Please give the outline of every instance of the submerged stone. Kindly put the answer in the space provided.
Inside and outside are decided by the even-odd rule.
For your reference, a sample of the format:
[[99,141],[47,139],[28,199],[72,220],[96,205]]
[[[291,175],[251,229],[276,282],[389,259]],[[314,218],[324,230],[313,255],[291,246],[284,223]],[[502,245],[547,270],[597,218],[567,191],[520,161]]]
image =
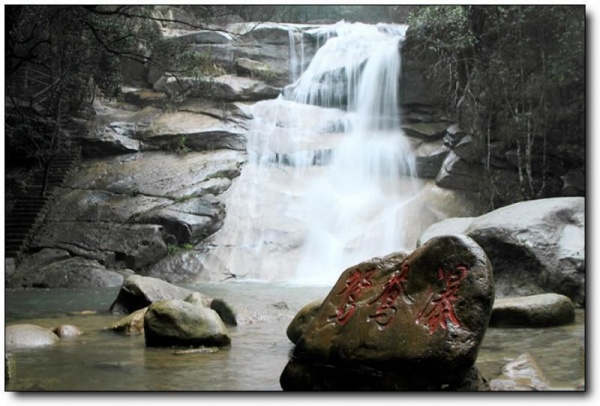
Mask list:
[[282,374],[280,382],[284,390],[307,390],[319,387],[330,390],[374,389],[379,390],[425,390],[462,389],[479,390],[485,388],[485,384],[473,367],[487,327],[494,299],[494,287],[491,265],[484,251],[471,239],[462,235],[436,237],[409,255],[398,253],[364,262],[345,270],[315,316],[297,342],[292,359]]

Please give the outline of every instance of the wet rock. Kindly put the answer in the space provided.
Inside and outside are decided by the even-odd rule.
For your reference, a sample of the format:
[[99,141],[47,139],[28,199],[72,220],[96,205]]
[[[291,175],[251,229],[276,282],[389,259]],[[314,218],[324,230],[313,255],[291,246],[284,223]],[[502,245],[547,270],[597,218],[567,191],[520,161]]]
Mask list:
[[246,58],[238,58],[235,62],[235,68],[237,76],[250,77],[255,77],[259,78],[271,74],[268,65],[263,63]]
[[192,249],[182,248],[175,252],[169,255],[139,273],[145,276],[160,279],[173,284],[192,284],[198,281],[201,276],[205,274],[206,270],[203,259],[204,257],[202,253]]
[[105,128],[89,135],[90,136],[80,138],[82,149],[82,155],[85,157],[96,157],[122,154],[135,153],[140,151],[140,142],[122,134],[116,128],[106,127]]
[[128,314],[148,306],[154,302],[163,300],[174,299],[182,300],[190,295],[192,291],[166,282],[159,279],[137,275],[132,275],[125,280],[115,300],[111,305],[110,310],[112,313],[123,314]]
[[167,248],[163,238],[163,227],[157,225],[119,224],[105,222],[71,221],[46,223],[38,233],[31,246],[35,248],[59,248],[67,250],[77,255],[102,261],[109,262],[111,257],[124,261],[127,267],[135,270],[156,262],[161,258],[167,255]]
[[83,333],[81,329],[74,325],[67,324],[63,324],[56,327],[52,330],[59,338],[64,339],[71,339],[76,338]]
[[315,317],[320,308],[323,301],[321,300],[316,300],[310,303],[309,303],[302,308],[298,312],[288,326],[286,330],[286,335],[293,343],[297,343],[297,342],[306,329],[308,325]]
[[237,326],[238,324],[236,314],[232,307],[222,299],[213,299],[210,305],[210,309],[214,310],[219,316],[225,324],[232,326]]
[[177,239],[178,244],[190,243],[195,244],[220,229],[222,225],[225,214],[224,205],[218,201],[207,197],[199,199],[188,199],[183,202],[173,204],[166,207],[150,211],[142,215],[137,221],[141,223],[158,224],[162,225],[166,231]]
[[555,293],[567,296],[578,306],[585,305],[585,199],[581,197],[562,197],[534,200],[512,204],[472,219],[467,227],[468,219],[458,221],[453,219],[443,221],[426,230],[420,240],[421,244],[435,235],[463,233],[472,238],[483,248],[493,265],[497,297],[527,296],[543,293]]
[[242,122],[246,120],[252,119],[252,115],[246,112],[236,103],[221,102],[213,100],[200,99],[196,98],[187,98],[184,102],[177,107],[178,111],[191,113],[202,114],[225,121],[232,121],[238,123]]
[[114,271],[108,270],[96,260],[92,260],[79,257],[75,257],[55,262],[39,268],[18,268],[12,276],[7,281],[7,287],[25,287],[48,288],[89,288],[112,287],[119,286],[123,281],[123,276],[119,273]]
[[426,140],[431,141],[441,139],[446,133],[449,123],[445,122],[439,123],[420,123],[406,124],[402,125],[402,129],[407,136]]
[[443,162],[450,152],[450,148],[446,146],[440,140],[435,142],[424,142],[414,151],[416,175],[421,178],[435,178],[439,172]]
[[184,300],[185,301],[192,304],[204,307],[210,308],[213,299],[206,296],[198,292],[192,292],[191,294],[187,296]]
[[56,344],[59,340],[59,337],[49,329],[31,324],[16,324],[5,327],[5,351],[11,351],[21,349],[29,349],[45,347]]
[[144,317],[148,308],[147,306],[143,308],[135,311],[128,315],[109,327],[107,328],[110,330],[127,335],[128,336],[135,335],[139,335],[144,333]]
[[63,261],[72,258],[68,251],[60,249],[46,248],[25,257],[20,261],[18,267],[20,271],[27,270],[29,271],[43,268],[55,262]]
[[214,78],[211,84],[211,89],[212,97],[221,101],[256,101],[269,99],[273,99],[279,96],[281,92],[280,88],[268,85],[262,81],[250,78],[240,77],[233,75],[225,75]]
[[470,163],[473,163],[481,161],[481,155],[477,149],[473,137],[470,135],[465,135],[456,145],[453,149],[454,153],[460,158]]
[[530,354],[526,353],[520,356],[515,360],[510,362],[503,367],[502,375],[490,381],[490,389],[493,391],[546,391],[550,389],[550,386],[534,359]]
[[154,122],[142,136],[143,142],[147,145],[161,149],[175,151],[181,154],[193,151],[212,151],[222,149],[245,151],[245,138],[243,134],[246,130],[234,123],[205,115],[186,112],[167,113]]
[[211,346],[224,346],[231,342],[228,331],[223,322],[214,310],[197,306],[181,300],[163,300],[150,305],[144,319],[144,333],[146,345],[150,347],[161,346],[181,346],[188,347]]
[[573,304],[569,298],[563,295],[548,293],[544,294],[521,297],[505,298],[496,300],[492,313],[490,321],[490,326],[501,327],[548,327],[574,323],[575,319],[575,310]]
[[472,164],[461,158],[452,151],[447,155],[435,180],[437,186],[446,188],[470,191],[477,191],[481,190],[484,179],[484,171],[481,165]]
[[[494,298],[492,268],[484,251],[470,238],[460,235],[434,238],[408,256],[399,253],[367,261],[345,270],[309,325],[296,344],[292,359],[280,379],[283,390],[307,390],[319,385],[340,390],[370,389],[383,390],[423,390],[464,389],[477,390],[485,385],[473,367],[488,323]],[[315,369],[329,370],[328,374],[318,374],[308,382],[304,381]]]
[[177,40],[184,43],[199,44],[221,44],[230,42],[233,38],[229,33],[220,31],[206,30],[199,30],[201,31],[188,32],[178,37]]

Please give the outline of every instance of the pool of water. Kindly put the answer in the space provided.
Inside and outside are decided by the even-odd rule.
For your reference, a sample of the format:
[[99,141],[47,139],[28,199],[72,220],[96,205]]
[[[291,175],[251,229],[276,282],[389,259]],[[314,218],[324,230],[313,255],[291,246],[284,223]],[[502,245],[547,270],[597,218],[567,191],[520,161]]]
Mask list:
[[[307,303],[326,296],[330,288],[320,287],[304,287],[285,284],[243,282],[245,283],[207,283],[189,287],[214,298],[223,298],[237,310],[239,326],[229,328],[232,340],[231,346],[214,353],[178,354],[176,350],[167,348],[145,348],[143,336],[124,336],[105,329],[121,317],[112,315],[107,311],[119,289],[20,290],[6,291],[5,300],[6,305],[5,314],[6,324],[31,323],[50,328],[63,324],[74,324],[85,332],[78,339],[60,341],[57,345],[47,348],[13,352],[16,365],[15,377],[5,384],[8,391],[280,391],[279,377],[287,362],[293,345],[286,337],[285,330],[296,312]],[[492,378],[499,374],[503,365],[526,352],[532,355],[548,381],[554,387],[574,389],[584,378],[585,369],[584,342],[584,312],[578,309],[576,323],[568,326],[540,329],[488,329],[477,363],[484,376]]]

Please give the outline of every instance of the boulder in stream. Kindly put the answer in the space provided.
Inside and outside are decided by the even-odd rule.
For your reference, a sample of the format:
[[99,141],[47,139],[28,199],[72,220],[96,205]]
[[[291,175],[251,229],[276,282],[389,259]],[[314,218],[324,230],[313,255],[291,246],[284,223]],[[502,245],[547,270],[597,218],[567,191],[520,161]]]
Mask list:
[[170,299],[177,299],[182,300],[190,295],[192,291],[169,283],[156,278],[146,277],[138,275],[132,275],[125,280],[119,292],[117,297],[110,307],[111,313],[124,314],[128,314],[148,306],[153,302]]
[[581,306],[585,305],[585,197],[563,197],[528,201],[512,204],[477,217],[460,219],[448,219],[433,225],[422,234],[419,245],[436,236],[463,232],[477,242],[485,251],[493,265],[497,297],[525,296],[546,293],[557,293],[569,297],[575,305]]
[[491,265],[484,251],[471,239],[463,235],[450,235],[433,239],[409,255],[398,253],[364,262],[345,270],[304,332],[297,341],[292,358],[281,375],[280,382],[284,390],[487,390],[487,384],[474,366],[488,323],[494,299],[494,286]]
[[44,347],[56,344],[59,340],[59,337],[49,329],[39,326],[31,324],[16,324],[5,327],[5,347],[6,351],[11,351],[21,349],[28,349]]
[[548,327],[574,323],[575,319],[575,309],[571,300],[567,296],[551,293],[520,297],[502,298],[495,301],[490,321],[490,326],[499,327]]
[[161,346],[159,347],[181,346],[185,347],[218,346],[228,345],[231,341],[227,328],[221,319],[215,311],[180,300],[162,300],[150,305],[144,317],[144,333],[146,345],[150,347]]

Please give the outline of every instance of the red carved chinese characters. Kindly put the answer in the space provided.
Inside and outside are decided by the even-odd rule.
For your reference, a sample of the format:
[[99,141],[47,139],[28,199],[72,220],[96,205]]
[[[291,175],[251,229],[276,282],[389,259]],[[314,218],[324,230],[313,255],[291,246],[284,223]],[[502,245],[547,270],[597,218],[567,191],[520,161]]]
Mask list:
[[345,286],[341,291],[337,293],[337,296],[343,295],[343,298],[339,306],[335,315],[331,316],[332,319],[336,320],[339,324],[344,325],[356,311],[357,300],[358,300],[361,291],[365,288],[372,285],[371,279],[375,271],[375,270],[368,271],[364,277],[360,270],[356,270],[345,280]]
[[386,283],[381,294],[368,304],[370,305],[380,300],[381,300],[380,304],[373,315],[369,315],[368,321],[373,320],[378,324],[378,328],[382,330],[386,328],[392,320],[397,311],[396,303],[401,294],[406,299],[411,301],[410,297],[406,294],[404,285],[408,278],[409,268],[406,262],[402,266],[401,271],[394,272],[391,277]]
[[468,268],[463,265],[459,265],[447,272],[440,268],[438,272],[438,280],[444,280],[446,285],[445,289],[436,294],[432,294],[426,305],[418,315],[415,321],[418,325],[423,319],[431,335],[435,332],[438,326],[446,330],[448,319],[459,328],[461,324],[454,311],[453,304],[458,298],[457,294],[461,281],[467,276]]

